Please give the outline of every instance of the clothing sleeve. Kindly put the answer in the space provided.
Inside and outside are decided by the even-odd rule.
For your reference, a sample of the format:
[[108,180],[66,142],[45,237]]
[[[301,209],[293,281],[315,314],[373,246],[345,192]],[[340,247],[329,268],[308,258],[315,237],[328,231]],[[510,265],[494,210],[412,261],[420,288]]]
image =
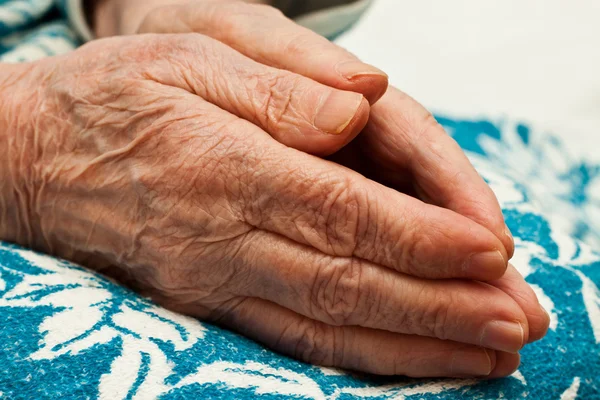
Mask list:
[[83,0],[54,0],[59,10],[67,19],[70,25],[82,41],[86,42],[95,38],[86,19],[83,4]]

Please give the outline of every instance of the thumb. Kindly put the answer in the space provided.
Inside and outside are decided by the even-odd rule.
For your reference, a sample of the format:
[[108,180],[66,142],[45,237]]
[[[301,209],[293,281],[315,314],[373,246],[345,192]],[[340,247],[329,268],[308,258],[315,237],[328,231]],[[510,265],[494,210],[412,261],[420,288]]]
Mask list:
[[231,113],[258,126],[281,143],[307,153],[323,156],[334,153],[354,138],[365,126],[369,117],[370,105],[362,94],[333,88],[294,73],[260,64],[215,40],[199,34],[192,33],[180,35],[156,35],[153,39],[169,41],[160,47],[166,49],[161,59],[143,67],[146,75],[163,84],[182,88]]

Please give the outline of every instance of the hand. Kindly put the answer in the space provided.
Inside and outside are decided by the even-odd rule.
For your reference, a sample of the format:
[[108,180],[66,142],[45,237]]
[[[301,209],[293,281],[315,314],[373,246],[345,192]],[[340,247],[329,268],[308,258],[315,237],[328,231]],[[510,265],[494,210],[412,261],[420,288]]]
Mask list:
[[[369,123],[360,137],[332,156],[332,160],[356,170],[376,181],[467,217],[487,228],[497,236],[510,259],[514,251],[514,243],[494,194],[474,169],[460,148],[444,131],[427,110],[411,98],[395,89],[391,89],[380,102],[373,106]],[[260,62],[295,72],[332,87],[362,93],[374,103],[384,92],[385,86],[371,67],[360,63],[346,51],[284,18],[271,8],[228,1],[210,0],[185,1],[177,0],[156,0],[151,3],[121,2],[120,31],[124,33],[143,32],[201,32],[226,43],[246,55]],[[514,268],[510,267],[510,274],[494,283],[515,299],[527,314],[530,326],[530,341],[537,340],[545,335],[550,319],[538,302],[534,293]],[[312,144],[310,136],[299,142],[281,141],[300,150],[310,149],[313,154],[328,154],[337,149],[334,145],[319,148],[321,143]],[[359,71],[371,71],[358,79],[342,80],[336,72],[336,64],[346,60]]]
[[[10,157],[0,160],[1,203],[11,211],[0,226],[0,238],[35,247],[129,279],[138,289],[169,308],[226,325],[283,352],[311,362],[383,374],[402,374],[412,376],[503,376],[515,369],[515,360],[503,352],[517,352],[529,338],[528,318],[513,297],[491,285],[475,281],[499,279],[505,272],[507,255],[503,245],[488,229],[454,212],[427,204],[383,186],[341,166],[282,145],[243,116],[266,108],[276,115],[283,115],[287,102],[272,101],[277,93],[260,90],[272,82],[284,82],[291,73],[258,65],[219,42],[198,34],[178,35],[144,35],[95,41],[68,55],[21,66],[2,98],[0,143]],[[257,92],[265,96],[248,95],[248,81]]]
[[[360,132],[368,118],[369,104],[361,95],[347,90],[360,89],[369,94],[372,101],[380,97],[387,88],[387,76],[375,68],[360,62],[354,57],[331,44],[323,38],[295,25],[274,8],[266,6],[239,2],[208,0],[194,2],[184,5],[163,5],[178,2],[171,0],[138,1],[134,0],[117,1],[107,0],[97,3],[95,12],[96,30],[99,35],[132,33],[144,17],[140,32],[160,32],[160,24],[166,18],[179,27],[172,33],[185,32],[187,27],[178,19],[198,14],[205,17],[203,34],[219,38],[220,49],[228,46],[229,59],[214,59],[224,63],[213,67],[240,74],[237,82],[229,82],[225,93],[214,92],[213,88],[218,88],[218,82],[210,82],[220,76],[206,76],[205,95],[216,105],[261,127],[282,143],[306,152],[323,155],[329,154],[344,146]],[[299,70],[292,68],[273,76],[282,79],[267,81],[260,76],[276,70],[265,66],[280,67],[269,61],[271,56],[274,60],[287,51],[282,41],[274,53],[252,58],[259,62],[250,62],[235,50],[242,46],[254,46],[251,37],[234,39],[239,33],[233,28],[254,29],[258,26],[271,27],[278,23],[295,34],[300,30],[311,35],[311,47],[316,45],[335,47],[337,54],[332,55],[329,62],[342,66],[351,60],[353,67],[342,72],[352,74],[349,80],[334,72],[329,80],[339,83],[339,90],[332,90],[336,85],[326,86],[303,76]],[[254,103],[260,103],[260,109],[244,108],[241,96]],[[257,53],[263,49],[272,49],[268,43],[257,43],[252,52]],[[314,69],[319,68],[316,62],[304,63],[293,60],[297,67],[307,66]],[[230,90],[236,85],[242,85],[246,90],[235,92]],[[229,22],[225,30],[222,24],[224,16]],[[208,22],[222,27],[217,32]],[[267,98],[274,103],[266,103]],[[224,37],[226,31],[230,37]]]
[[[501,209],[493,192],[473,167],[458,144],[450,137],[427,110],[410,97],[394,88],[390,88],[383,98],[371,108],[370,119],[364,130],[353,142],[330,158],[359,172],[371,179],[402,192],[410,194],[428,203],[454,211],[487,228],[502,242],[510,259],[514,251],[513,239],[505,224]],[[488,282],[510,295],[521,307],[527,316],[529,325],[529,342],[541,339],[545,335],[549,325],[549,316],[539,303],[535,294],[515,268],[509,265],[507,272],[502,278]]]
[[[292,72],[334,88],[363,94],[370,104],[374,104],[385,92],[388,86],[387,75],[379,69],[362,62],[352,54],[322,37],[288,19],[278,9],[262,4],[268,1],[196,0],[104,0],[97,5],[94,18],[97,36],[102,37],[116,35],[128,35],[136,33],[200,33],[218,40],[259,63]],[[310,150],[319,154],[328,154],[340,148],[339,146],[315,146]],[[302,146],[310,143],[308,139],[303,142],[297,142],[294,147],[305,150]]]

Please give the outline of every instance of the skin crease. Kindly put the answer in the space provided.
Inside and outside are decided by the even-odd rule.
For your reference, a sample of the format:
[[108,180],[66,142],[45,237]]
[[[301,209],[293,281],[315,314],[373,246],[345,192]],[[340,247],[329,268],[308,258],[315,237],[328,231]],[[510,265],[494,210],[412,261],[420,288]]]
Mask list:
[[[478,175],[455,142],[440,127],[430,113],[409,97],[393,88],[387,92],[387,75],[374,67],[363,63],[352,54],[310,31],[296,25],[268,6],[225,0],[155,0],[149,3],[132,1],[104,0],[100,5],[96,23],[99,36],[138,33],[180,33],[197,32],[215,38],[260,63],[297,73],[334,88],[362,93],[372,106],[383,96],[383,105],[376,106],[368,125],[354,147],[350,146],[346,151],[356,150],[360,155],[349,159],[353,161],[366,159],[367,168],[377,172],[370,177],[397,188],[400,181],[404,190],[407,185],[423,199],[467,216],[491,230],[503,244],[509,259],[514,251],[514,244],[494,194]],[[331,136],[317,139],[294,135],[290,137],[274,136],[277,140],[291,147],[317,155],[329,155],[336,152],[355,136],[350,134],[345,141]],[[417,142],[423,139],[428,141],[424,147]],[[415,179],[406,178],[412,173]],[[271,35],[274,29],[278,35]]]
[[[505,225],[500,208],[494,194],[473,168],[459,147],[436,122],[429,112],[408,96],[391,87],[381,101],[372,108],[369,123],[359,137],[340,151],[336,143],[319,142],[318,148],[307,148],[306,141],[287,144],[302,150],[319,154],[337,152],[330,158],[341,164],[349,166],[374,180],[407,193],[411,193],[427,202],[456,211],[488,228],[501,240],[510,258],[515,248],[512,237]],[[213,0],[201,1],[156,0],[151,4],[135,2],[105,0],[104,8],[113,10],[113,19],[97,18],[98,27],[106,26],[108,21],[117,22],[121,31],[104,30],[98,34],[124,34],[136,32],[201,32],[225,43],[259,62],[292,71],[333,87],[362,93],[373,105],[385,90],[373,89],[387,84],[387,80],[381,81],[380,71],[363,63],[347,62],[357,58],[311,32],[275,15],[267,24],[262,21],[261,14],[271,15],[267,7],[256,7],[233,1]],[[528,316],[530,325],[530,342],[543,337],[548,327],[548,316],[538,303],[535,295],[513,267],[509,266],[511,273],[494,283],[516,300]],[[357,79],[348,80],[333,73],[340,60],[357,68],[349,75]],[[279,35],[271,35],[274,28]],[[311,56],[316,53],[321,55],[317,58]]]
[[[82,263],[123,280],[166,307],[228,326],[283,352],[311,362],[383,374],[402,374],[412,376],[505,376],[518,366],[518,355],[479,347],[496,321],[520,322],[524,337],[516,343],[513,335],[496,335],[495,348],[516,352],[526,341],[541,338],[549,325],[532,292],[511,265],[504,276],[506,247],[477,214],[490,203],[488,191],[474,177],[459,149],[444,156],[433,144],[453,146],[439,135],[435,124],[418,129],[428,115],[409,98],[393,89],[373,107],[368,124],[368,103],[360,106],[349,128],[331,148],[341,147],[362,130],[362,134],[334,158],[366,148],[375,160],[371,163],[364,154],[358,169],[366,175],[369,169],[412,176],[423,195],[440,192],[440,184],[426,172],[436,165],[454,165],[467,171],[461,175],[482,201],[472,205],[449,195],[464,182],[445,180],[447,197],[439,207],[413,199],[350,170],[282,145],[280,120],[299,127],[319,111],[295,102],[297,87],[325,98],[331,89],[294,75],[257,64],[214,39],[195,34],[114,38],[93,42],[69,55],[20,66],[19,78],[3,83],[2,90],[19,96],[3,96],[0,142],[12,157],[2,163],[2,208],[16,213],[3,213],[1,237]],[[471,255],[488,251],[499,251],[502,259],[494,269],[468,268]],[[400,188],[406,180],[391,182],[383,175],[372,178]],[[251,115],[277,115],[273,120],[252,120]],[[410,112],[391,113],[403,103]],[[397,135],[381,135],[390,128],[391,124]],[[15,70],[3,65],[8,77]],[[283,101],[272,101],[281,92]]]

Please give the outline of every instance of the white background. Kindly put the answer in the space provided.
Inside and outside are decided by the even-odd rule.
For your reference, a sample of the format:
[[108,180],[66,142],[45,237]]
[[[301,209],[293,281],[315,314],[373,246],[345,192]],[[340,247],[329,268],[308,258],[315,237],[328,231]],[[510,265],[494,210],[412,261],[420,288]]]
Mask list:
[[373,6],[354,29],[340,38],[338,42],[366,61],[380,67],[390,75],[391,83],[408,93],[434,112],[463,117],[504,118],[528,122],[541,129],[568,138],[570,150],[586,157],[600,159],[600,0],[570,0],[436,1],[375,0]]

